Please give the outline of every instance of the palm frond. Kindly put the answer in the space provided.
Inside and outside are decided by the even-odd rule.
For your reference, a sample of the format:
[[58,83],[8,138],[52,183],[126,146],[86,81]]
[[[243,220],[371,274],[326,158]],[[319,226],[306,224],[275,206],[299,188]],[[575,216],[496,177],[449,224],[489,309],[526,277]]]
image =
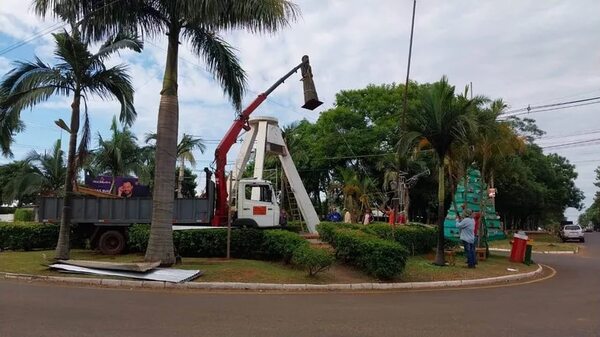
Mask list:
[[132,50],[138,53],[142,51],[143,47],[143,43],[137,36],[123,32],[119,32],[119,33],[109,38],[100,48],[92,58],[102,61],[114,53],[118,54],[121,50],[125,49]]
[[119,119],[122,123],[128,126],[132,125],[137,115],[134,105],[134,91],[130,77],[127,73],[125,66],[118,65],[114,67],[97,72],[91,76],[86,86],[86,90],[97,95],[101,98],[105,100],[115,97],[121,104],[121,109]]
[[213,74],[236,109],[236,110],[241,111],[242,98],[245,91],[246,84],[246,75],[239,62],[239,60],[234,53],[234,49],[215,33],[200,27],[186,27],[181,34],[189,41],[194,52],[202,57],[206,63],[209,71]]
[[218,30],[226,30],[243,29],[255,33],[259,33],[263,32],[272,33],[277,31],[287,26],[292,22],[298,19],[300,15],[300,10],[298,6],[290,1],[282,0],[190,0],[186,1],[180,1],[186,5],[181,7],[180,15],[184,18],[189,25],[201,25]]

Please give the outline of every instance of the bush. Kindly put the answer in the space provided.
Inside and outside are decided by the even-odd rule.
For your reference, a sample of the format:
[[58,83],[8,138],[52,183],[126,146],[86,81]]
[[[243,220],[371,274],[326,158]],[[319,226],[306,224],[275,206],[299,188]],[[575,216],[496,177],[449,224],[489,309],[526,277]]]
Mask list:
[[148,225],[134,225],[129,227],[128,236],[128,247],[130,251],[139,252],[145,252],[148,244],[150,231]]
[[378,237],[386,240],[395,241],[403,245],[410,251],[412,255],[429,253],[436,245],[437,243],[436,229],[421,225],[407,225],[394,228],[387,224],[372,224],[362,228],[365,233],[372,234]]
[[0,248],[4,249],[19,250],[46,249],[51,249],[55,248],[58,239],[59,225],[55,224],[25,223],[0,223]]
[[308,242],[297,234],[290,232],[278,230],[264,230],[263,250],[264,258],[272,260],[278,260],[282,259],[285,263],[290,263],[295,252],[298,248],[310,246]]
[[34,220],[34,213],[32,209],[19,208],[15,210],[14,215],[14,221],[16,222],[21,221],[25,222],[29,222]]
[[318,273],[323,271],[329,268],[333,263],[335,259],[332,253],[324,249],[313,248],[308,245],[302,245],[293,252],[292,263],[299,266],[308,271],[309,276],[314,276]]
[[333,224],[326,223],[319,226],[319,230],[322,239],[330,243],[336,250],[336,257],[346,263],[356,266],[371,275],[383,280],[387,280],[392,279],[400,274],[404,269],[408,255],[408,251],[401,245],[395,242],[382,239],[358,230],[345,228],[339,229]]

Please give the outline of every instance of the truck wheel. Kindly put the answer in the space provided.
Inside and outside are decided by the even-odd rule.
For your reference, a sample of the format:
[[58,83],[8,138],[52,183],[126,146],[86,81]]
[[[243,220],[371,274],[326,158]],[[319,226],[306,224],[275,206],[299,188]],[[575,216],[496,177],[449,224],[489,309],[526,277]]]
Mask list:
[[124,235],[120,231],[114,230],[110,230],[103,233],[100,237],[98,243],[98,247],[101,252],[106,255],[116,255],[121,253],[125,248],[126,243]]

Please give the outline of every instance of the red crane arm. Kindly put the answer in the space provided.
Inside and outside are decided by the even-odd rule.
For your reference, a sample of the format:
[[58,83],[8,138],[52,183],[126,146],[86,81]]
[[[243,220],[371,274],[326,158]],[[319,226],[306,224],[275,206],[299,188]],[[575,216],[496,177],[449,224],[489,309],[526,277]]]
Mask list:
[[215,150],[215,159],[216,167],[215,171],[216,201],[215,213],[212,222],[212,226],[221,226],[227,224],[228,214],[228,206],[227,199],[228,195],[225,176],[225,167],[227,160],[227,154],[236,140],[241,130],[249,128],[248,121],[251,114],[267,97],[275,89],[294,73],[303,66],[308,65],[309,61],[306,55],[300,64],[295,67],[271,86],[267,91],[258,95],[256,99],[246,108],[240,114],[235,120]]

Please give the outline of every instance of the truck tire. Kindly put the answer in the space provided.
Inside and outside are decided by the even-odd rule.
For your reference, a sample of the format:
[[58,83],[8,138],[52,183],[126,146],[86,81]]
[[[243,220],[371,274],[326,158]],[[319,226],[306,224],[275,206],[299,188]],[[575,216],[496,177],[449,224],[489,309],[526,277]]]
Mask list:
[[108,230],[101,235],[98,241],[98,247],[101,252],[106,255],[117,255],[123,252],[126,246],[125,237],[122,232],[115,230]]
[[258,228],[258,225],[254,219],[244,218],[238,218],[233,222],[232,226],[236,227],[245,228]]

